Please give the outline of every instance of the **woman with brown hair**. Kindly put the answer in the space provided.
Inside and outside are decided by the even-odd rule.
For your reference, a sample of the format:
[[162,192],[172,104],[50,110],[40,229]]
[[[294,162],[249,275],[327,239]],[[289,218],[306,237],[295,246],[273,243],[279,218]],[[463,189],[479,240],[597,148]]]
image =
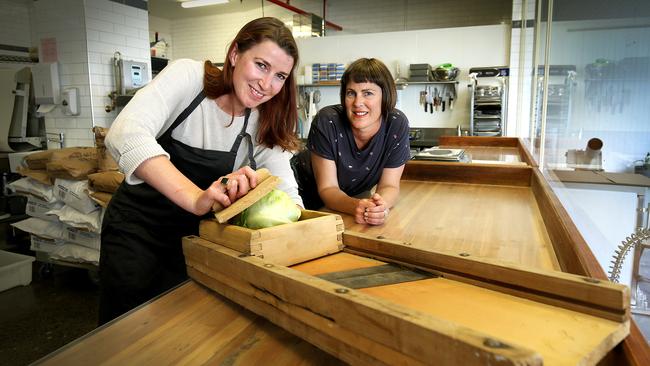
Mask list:
[[136,94],[114,121],[106,138],[106,145],[125,175],[125,180],[111,200],[103,219],[100,265],[101,296],[100,301],[100,323],[104,323],[178,284],[187,278],[181,243],[182,236],[198,234],[198,224],[202,216],[209,213],[215,202],[227,207],[257,184],[254,169],[264,167],[283,180],[278,189],[284,190],[298,205],[303,205],[289,163],[291,152],[298,146],[295,134],[297,120],[294,66],[298,64],[298,49],[289,29],[278,19],[266,17],[251,21],[242,28],[229,46],[222,71],[208,61],[178,60],[170,64],[153,80]]
[[[308,138],[307,149],[292,159],[292,165],[306,209],[317,209],[324,205],[330,209],[354,215],[356,223],[379,225],[384,223],[392,206],[396,203],[399,195],[400,179],[406,162],[410,157],[408,136],[409,126],[407,117],[396,108],[396,88],[391,74],[382,62],[373,58],[363,58],[355,61],[347,67],[342,77],[340,93],[341,104],[329,106],[320,110],[312,123]],[[376,186],[373,193],[369,192]]]

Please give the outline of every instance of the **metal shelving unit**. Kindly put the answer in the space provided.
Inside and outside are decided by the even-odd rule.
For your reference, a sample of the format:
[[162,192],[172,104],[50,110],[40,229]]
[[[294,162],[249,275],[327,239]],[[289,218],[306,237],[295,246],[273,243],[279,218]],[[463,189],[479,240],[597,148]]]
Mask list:
[[[507,113],[507,96],[508,82],[507,76],[508,68],[474,68],[470,69],[470,76],[471,82],[468,86],[470,90],[470,135],[475,136],[505,136]],[[479,84],[479,78],[491,78],[496,80],[496,83],[483,83]]]

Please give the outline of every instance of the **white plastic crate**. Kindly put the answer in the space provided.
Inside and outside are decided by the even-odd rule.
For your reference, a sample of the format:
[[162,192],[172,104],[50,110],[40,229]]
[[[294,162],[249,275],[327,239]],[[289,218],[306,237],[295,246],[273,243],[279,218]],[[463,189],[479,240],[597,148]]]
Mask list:
[[0,291],[2,291],[21,285],[25,286],[30,284],[32,280],[32,263],[36,259],[33,257],[24,255],[0,250]]

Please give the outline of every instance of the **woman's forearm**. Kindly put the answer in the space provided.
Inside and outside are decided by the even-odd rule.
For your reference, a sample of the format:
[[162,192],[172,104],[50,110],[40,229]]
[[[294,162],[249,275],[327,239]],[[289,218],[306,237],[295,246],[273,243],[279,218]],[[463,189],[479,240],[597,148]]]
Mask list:
[[327,208],[337,211],[342,212],[349,214],[354,215],[356,211],[355,211],[358,205],[359,199],[354,198],[349,196],[337,187],[329,187],[319,191],[319,194],[324,203]]
[[377,187],[376,193],[380,195],[383,199],[387,208],[392,208],[396,203],[399,197],[399,193],[400,191],[399,187],[388,185],[390,186],[385,186]]
[[135,175],[157,190],[177,205],[185,210],[189,212],[195,213],[195,203],[198,197],[203,191],[186,177],[164,156],[157,156],[144,161],[135,171]]

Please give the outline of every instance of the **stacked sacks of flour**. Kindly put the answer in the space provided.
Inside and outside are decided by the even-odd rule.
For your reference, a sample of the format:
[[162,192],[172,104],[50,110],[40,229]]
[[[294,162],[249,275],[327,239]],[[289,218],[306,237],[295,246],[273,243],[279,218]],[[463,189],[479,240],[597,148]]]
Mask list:
[[[44,151],[26,156],[22,166],[18,171],[25,177],[9,184],[16,193],[26,195],[28,199],[25,212],[32,217],[11,225],[31,234],[31,249],[38,252],[45,252],[50,258],[72,262],[87,262],[98,265],[99,256],[101,225],[104,209],[98,201],[90,197],[89,184],[98,180],[104,182],[109,176],[112,181],[121,181],[119,172],[115,171],[116,163],[108,161],[104,149],[92,147],[78,147]],[[107,166],[111,169],[103,171]]]
[[123,173],[119,172],[117,163],[107,151],[104,141],[108,128],[94,127],[93,131],[95,135],[95,142],[97,150],[98,172],[88,175],[89,193],[90,197],[101,206],[106,208],[112,196],[124,179]]

